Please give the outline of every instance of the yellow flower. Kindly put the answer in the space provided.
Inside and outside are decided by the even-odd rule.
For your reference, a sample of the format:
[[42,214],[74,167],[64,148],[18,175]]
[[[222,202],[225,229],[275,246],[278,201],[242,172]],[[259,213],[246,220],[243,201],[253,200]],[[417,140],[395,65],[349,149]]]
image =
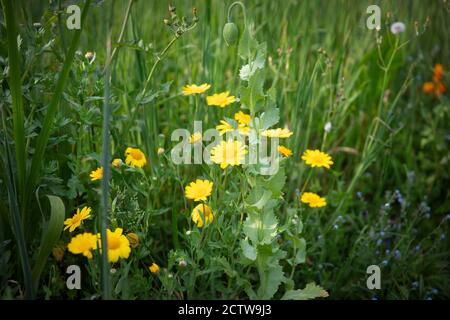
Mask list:
[[192,182],[187,186],[185,190],[185,194],[186,198],[191,199],[195,201],[206,201],[207,197],[211,195],[213,184],[214,183],[207,180],[202,180],[198,179],[194,182]]
[[126,236],[130,244],[131,248],[135,248],[139,246],[139,238],[137,234],[132,232],[131,232],[126,235]]
[[210,106],[218,106],[223,108],[224,107],[236,101],[236,100],[235,96],[230,96],[228,91],[220,93],[217,94],[213,94],[212,96],[207,96],[207,104]]
[[69,218],[64,221],[64,225],[66,225],[67,226],[63,229],[65,230],[69,228],[69,232],[73,232],[77,227],[79,227],[82,221],[90,217],[91,208],[89,207],[82,207],[84,208],[80,211],[79,207],[78,209],[77,207],[77,212],[74,214],[72,218]]
[[272,129],[266,130],[261,133],[262,136],[270,137],[271,138],[275,137],[280,138],[287,138],[289,137],[294,133],[289,130],[285,128],[279,128],[275,129]]
[[149,270],[153,273],[158,273],[160,269],[160,268],[156,263],[152,263],[152,264],[153,265],[149,266]]
[[211,160],[215,163],[220,164],[221,168],[224,169],[229,165],[233,166],[242,164],[246,153],[247,155],[247,150],[245,149],[245,145],[241,142],[230,139],[227,142],[221,141],[221,143],[214,147],[211,151]]
[[243,124],[239,124],[238,129],[239,133],[243,135],[248,135],[250,131],[250,127],[248,127]]
[[74,254],[82,254],[88,258],[89,259],[93,258],[92,257],[92,249],[96,249],[97,247],[97,238],[94,234],[88,233],[82,233],[84,234],[79,234],[71,239],[71,240],[67,247],[70,252]]
[[113,160],[112,163],[113,167],[118,168],[120,168],[123,163],[121,159],[117,158]]
[[231,124],[230,124],[224,120],[220,120],[220,123],[222,124],[217,125],[216,128],[219,132],[221,136],[227,132],[235,130],[234,129]]
[[141,168],[146,165],[147,161],[145,155],[140,149],[128,147],[125,152],[126,158],[125,160],[126,164],[134,167],[138,167]]
[[100,180],[102,179],[103,173],[103,169],[102,167],[98,167],[97,169],[92,171],[90,174],[91,181]]
[[200,132],[196,132],[190,136],[189,141],[192,145],[193,144],[197,142],[202,140],[202,134]]
[[326,199],[314,193],[310,192],[306,192],[302,194],[301,198],[301,202],[308,204],[309,206],[313,208],[316,207],[321,207],[326,206]]
[[241,124],[245,125],[249,125],[251,123],[251,119],[252,120],[250,115],[246,114],[241,111],[239,111],[234,115],[234,119],[240,123]]
[[[107,229],[108,257],[109,262],[117,262],[120,258],[127,259],[131,251],[129,239],[121,233],[123,232],[122,228],[116,228],[114,232],[109,229]],[[101,247],[100,233],[97,236],[99,240],[99,246]]]
[[193,210],[191,215],[192,221],[198,226],[196,227],[202,228],[204,224],[202,217],[204,217],[204,219],[206,223],[210,223],[212,222],[214,218],[213,213],[211,209],[207,204],[201,203],[196,206]]
[[312,167],[324,167],[328,169],[330,168],[330,167],[333,163],[331,156],[316,149],[317,150],[311,150],[307,149],[304,153],[301,158],[306,162],[306,164],[311,166]]
[[201,84],[203,85],[198,86],[196,85],[197,84],[187,85],[182,88],[183,95],[201,94],[208,90],[208,89],[212,86],[206,83]]
[[291,150],[288,148],[284,146],[280,145],[278,147],[278,151],[283,155],[286,157],[288,157],[292,155],[293,154],[292,150]]

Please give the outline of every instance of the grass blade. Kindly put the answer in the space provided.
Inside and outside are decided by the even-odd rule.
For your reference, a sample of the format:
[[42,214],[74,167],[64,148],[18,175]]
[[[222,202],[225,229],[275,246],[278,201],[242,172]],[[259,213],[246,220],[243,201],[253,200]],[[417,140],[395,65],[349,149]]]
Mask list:
[[38,287],[39,283],[40,276],[43,270],[46,263],[48,257],[59,238],[63,229],[64,224],[65,212],[65,207],[63,202],[60,197],[55,196],[47,195],[48,199],[49,199],[51,211],[47,229],[43,232],[43,236],[37,257],[36,261],[33,267],[32,276],[35,289]]
[[19,196],[23,197],[24,195],[26,171],[25,160],[25,142],[24,119],[24,115],[22,93],[21,75],[20,73],[19,54],[17,40],[18,35],[14,8],[13,7],[13,0],[3,0],[1,1],[3,8],[6,22],[7,36],[8,56],[9,64],[8,79],[12,100],[13,127],[15,147],[17,172],[19,189]]

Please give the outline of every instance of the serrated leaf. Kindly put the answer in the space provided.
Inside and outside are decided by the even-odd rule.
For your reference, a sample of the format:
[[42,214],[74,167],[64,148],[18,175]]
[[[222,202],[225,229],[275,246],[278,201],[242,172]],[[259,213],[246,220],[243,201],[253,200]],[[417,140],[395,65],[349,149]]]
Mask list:
[[312,282],[312,283],[307,284],[305,288],[304,289],[290,290],[286,292],[282,298],[282,300],[306,300],[313,299],[321,297],[324,298],[329,296],[328,292],[326,291],[321,287]]
[[272,193],[273,198],[277,198],[282,195],[282,191],[285,184],[286,178],[285,170],[284,167],[280,167],[282,168],[279,168],[278,172],[268,180],[266,180],[265,185]]

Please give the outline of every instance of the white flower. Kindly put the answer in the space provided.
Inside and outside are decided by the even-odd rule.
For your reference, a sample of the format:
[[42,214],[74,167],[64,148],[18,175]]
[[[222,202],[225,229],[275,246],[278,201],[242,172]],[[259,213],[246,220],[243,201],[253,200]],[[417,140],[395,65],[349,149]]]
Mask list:
[[246,65],[242,66],[239,73],[240,78],[244,81],[248,81],[250,77],[253,73],[252,71],[251,73],[250,67],[247,63]]
[[332,126],[331,122],[327,122],[324,127],[324,131],[328,133],[331,131],[332,127]]
[[401,22],[396,22],[392,24],[390,29],[393,34],[398,34],[404,32],[406,28],[405,24]]

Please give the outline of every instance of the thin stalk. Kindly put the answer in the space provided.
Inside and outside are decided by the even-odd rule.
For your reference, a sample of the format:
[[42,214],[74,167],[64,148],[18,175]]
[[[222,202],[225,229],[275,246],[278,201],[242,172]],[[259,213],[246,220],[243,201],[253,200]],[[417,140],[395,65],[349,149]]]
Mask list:
[[[122,41],[125,31],[126,26],[130,15],[132,4],[133,6],[134,0],[129,0],[122,24],[120,33],[118,38],[117,43],[120,43]],[[108,59],[106,63],[103,71],[104,73],[106,72],[106,68],[109,67],[110,64],[114,58],[117,52],[118,47],[116,46],[113,50],[111,55]]]
[[[101,276],[102,298],[105,300],[111,300],[110,280],[109,273],[110,268],[108,260],[108,253],[107,230],[108,226],[109,194],[110,161],[109,149],[110,149],[109,125],[111,113],[109,101],[110,97],[110,88],[111,70],[108,64],[105,66],[104,89],[104,101],[103,116],[102,139],[102,161],[103,175],[101,183],[101,218],[100,222],[101,236],[101,246],[103,249],[101,253]],[[111,57],[111,35],[109,32],[107,42],[107,57]]]

